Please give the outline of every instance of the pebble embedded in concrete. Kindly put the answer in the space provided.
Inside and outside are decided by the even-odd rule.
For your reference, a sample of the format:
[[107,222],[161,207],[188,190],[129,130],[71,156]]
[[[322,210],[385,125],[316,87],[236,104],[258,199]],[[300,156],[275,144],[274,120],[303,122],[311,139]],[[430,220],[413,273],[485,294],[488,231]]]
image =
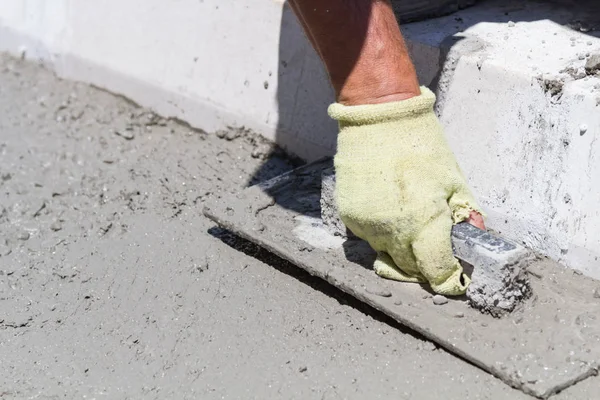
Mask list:
[[[0,242],[0,257],[9,255],[12,251],[8,244],[8,241],[6,241],[2,242],[4,243]],[[0,274],[1,276],[1,272],[0,270]]]
[[600,53],[595,53],[597,54],[592,54],[585,64],[585,67],[586,73],[590,75],[595,74],[599,71],[600,71]]
[[593,297],[596,298],[600,299],[600,287],[594,290]]
[[417,350],[433,351],[437,348],[435,344],[431,342],[427,341],[423,341],[423,342],[418,343],[416,347]]
[[444,296],[440,295],[436,295],[434,296],[433,297],[433,303],[436,305],[443,305],[448,303],[448,299]]
[[371,286],[369,286],[365,288],[365,289],[368,293],[379,296],[384,297],[391,297],[392,293],[388,290],[383,288]]
[[126,140],[133,140],[135,136],[134,136],[133,132],[126,130],[122,130],[124,131],[114,131],[114,134]]
[[30,238],[30,234],[28,232],[24,231],[18,233],[17,238],[19,240],[25,241],[29,239]]
[[215,132],[215,135],[219,138],[225,138],[226,134],[227,136],[227,131],[225,130],[219,130]]

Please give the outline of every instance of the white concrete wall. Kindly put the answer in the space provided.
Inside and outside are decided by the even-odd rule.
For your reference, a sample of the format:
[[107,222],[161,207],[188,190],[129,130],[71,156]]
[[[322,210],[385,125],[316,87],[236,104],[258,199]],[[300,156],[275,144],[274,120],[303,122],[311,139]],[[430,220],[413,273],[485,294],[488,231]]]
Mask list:
[[[403,26],[422,83],[437,86],[440,114],[451,144],[489,216],[490,227],[590,275],[600,278],[600,181],[600,140],[599,90],[593,88],[600,83],[597,77],[574,79],[561,72],[565,67],[581,68],[588,52],[600,51],[600,39],[581,32],[573,32],[558,24],[571,21],[573,9],[564,11],[523,2],[490,2],[450,17]],[[326,115],[326,107],[334,98],[321,65],[291,13],[278,1],[174,0],[168,3],[151,0],[107,0],[99,3],[88,0],[0,0],[0,49],[45,62],[65,78],[89,82],[125,96],[164,115],[177,117],[209,132],[229,125],[249,127],[306,159],[334,153],[336,126]],[[544,92],[537,79],[540,75],[565,82],[562,97],[553,97]],[[583,123],[589,127],[583,136],[579,129]]]
[[166,3],[155,0],[108,0],[101,2],[65,0],[0,0],[0,48],[17,53],[25,48],[27,58],[48,60],[62,77],[86,81],[125,95],[164,114],[181,118],[200,128],[210,131],[229,125],[244,125],[280,142],[305,158],[333,152],[335,124],[326,117],[326,106],[332,98],[332,93],[321,65],[289,10],[284,15],[281,0],[264,1],[176,0]]

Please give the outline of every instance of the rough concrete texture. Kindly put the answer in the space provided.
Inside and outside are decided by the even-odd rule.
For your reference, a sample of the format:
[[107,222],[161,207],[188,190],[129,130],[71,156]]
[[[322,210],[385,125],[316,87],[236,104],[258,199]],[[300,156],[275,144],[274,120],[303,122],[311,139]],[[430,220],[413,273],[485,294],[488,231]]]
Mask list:
[[331,167],[323,170],[321,177],[321,197],[320,201],[321,209],[321,219],[326,230],[335,236],[338,236],[344,238],[352,238],[356,236],[348,229],[346,227],[339,216],[335,200],[335,171],[333,167]]
[[382,280],[372,270],[375,254],[365,241],[357,240],[344,240],[329,233],[320,220],[320,178],[323,170],[332,164],[325,159],[249,188],[235,196],[207,201],[204,213],[225,228],[248,239],[382,312],[456,354],[498,377],[508,384],[536,397],[547,398],[597,373],[600,355],[600,305],[594,295],[600,283],[548,260],[539,260],[528,266],[534,295],[509,317],[500,319],[480,313],[469,306],[466,298],[448,298],[448,303],[442,305],[439,298],[434,302],[426,286]]
[[5,399],[95,398],[100,399],[339,399],[527,399],[492,376],[407,332],[392,320],[256,246],[214,227],[214,223],[201,216],[201,207],[209,193],[228,199],[247,185],[277,175],[292,167],[289,161],[271,152],[265,161],[251,153],[267,144],[242,130],[232,130],[222,138],[163,119],[124,100],[83,85],[60,81],[39,67],[0,57],[0,332],[0,398]]
[[321,212],[321,219],[327,231],[336,236],[346,237],[347,229],[341,220],[338,213],[335,200],[335,171],[333,167],[324,169],[321,175],[321,196],[320,200]]
[[[489,232],[484,232],[468,224],[457,224],[452,231],[452,243],[455,256],[470,266],[472,282],[467,293],[467,297],[471,306],[483,312],[499,317],[511,312],[525,300],[531,293],[526,267],[534,260],[532,252],[520,245],[506,240]],[[348,237],[346,229],[338,214],[334,196],[335,188],[335,171],[333,167],[327,167],[321,174],[321,188],[320,211],[322,223],[327,231],[335,236]]]
[[532,252],[524,247],[487,232],[482,231],[466,223],[462,223],[453,227],[452,234],[452,242],[456,256],[473,267],[471,277],[472,281],[467,291],[470,306],[499,318],[513,311],[532,294],[527,269],[534,258]]

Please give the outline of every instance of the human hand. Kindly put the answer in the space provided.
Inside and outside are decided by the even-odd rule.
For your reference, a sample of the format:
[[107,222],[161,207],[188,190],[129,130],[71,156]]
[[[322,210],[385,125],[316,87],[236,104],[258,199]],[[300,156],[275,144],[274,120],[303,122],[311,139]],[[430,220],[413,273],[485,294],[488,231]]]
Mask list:
[[371,105],[349,106],[334,104],[329,108],[330,115],[339,121],[338,149],[335,158],[336,180],[336,202],[342,220],[355,235],[367,241],[379,253],[374,265],[375,272],[385,278],[409,282],[428,282],[436,293],[448,295],[459,295],[465,292],[470,281],[453,255],[451,241],[451,229],[453,224],[465,221],[485,230],[481,212],[444,137],[443,130],[433,110],[435,95],[426,88],[421,88],[421,95],[404,101]]

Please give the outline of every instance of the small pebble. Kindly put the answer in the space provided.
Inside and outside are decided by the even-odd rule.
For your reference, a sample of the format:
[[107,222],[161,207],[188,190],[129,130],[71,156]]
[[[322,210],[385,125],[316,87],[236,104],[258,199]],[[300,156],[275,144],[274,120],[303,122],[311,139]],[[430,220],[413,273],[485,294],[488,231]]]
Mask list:
[[227,134],[227,131],[223,130],[220,130],[215,133],[217,137],[222,139],[223,137],[224,139]]
[[432,297],[433,296],[429,294],[425,294],[421,297],[424,299],[428,299]]
[[252,158],[259,158],[263,155],[261,151],[258,149],[254,149],[251,153]]
[[305,366],[303,366],[299,368],[299,372],[302,373],[306,372],[307,371],[307,367]]
[[600,299],[600,287],[594,290],[593,297],[596,298]]
[[394,300],[394,304],[399,306],[404,304],[403,303],[401,300],[396,300],[395,302]]
[[50,227],[51,230],[57,232],[55,231],[60,231],[62,229],[62,225],[58,222],[55,222],[51,224]]
[[19,233],[18,232],[17,239],[20,240],[25,241],[29,239],[30,238],[30,234],[28,232],[24,231]]
[[463,312],[459,312],[454,315],[456,319],[457,318],[464,318],[464,314]]
[[232,130],[234,129],[230,130],[226,133],[225,138],[226,140],[231,141],[238,138],[240,136],[240,132],[237,130]]
[[126,140],[133,140],[135,136],[134,136],[133,132],[125,130],[123,131],[115,131],[114,134]]
[[593,44],[592,41],[588,41],[587,44],[589,46],[591,46]]
[[417,344],[417,350],[433,351],[436,350],[436,346],[434,343],[430,342],[422,342]]
[[441,295],[437,295],[433,296],[433,303],[436,305],[444,305],[444,304],[448,303],[448,299],[445,297]]
[[391,297],[392,293],[388,290],[378,287],[366,287],[365,289],[368,293],[379,296],[384,297]]
[[508,27],[513,27],[515,26],[515,22],[511,21],[508,22]]
[[[12,251],[12,249],[5,243],[0,242],[0,257],[3,256],[8,256]],[[2,275],[2,271],[0,269],[0,275]]]
[[579,128],[580,132],[580,135],[584,135],[587,131],[588,130],[588,126],[586,124],[582,124],[582,126],[581,124]]

